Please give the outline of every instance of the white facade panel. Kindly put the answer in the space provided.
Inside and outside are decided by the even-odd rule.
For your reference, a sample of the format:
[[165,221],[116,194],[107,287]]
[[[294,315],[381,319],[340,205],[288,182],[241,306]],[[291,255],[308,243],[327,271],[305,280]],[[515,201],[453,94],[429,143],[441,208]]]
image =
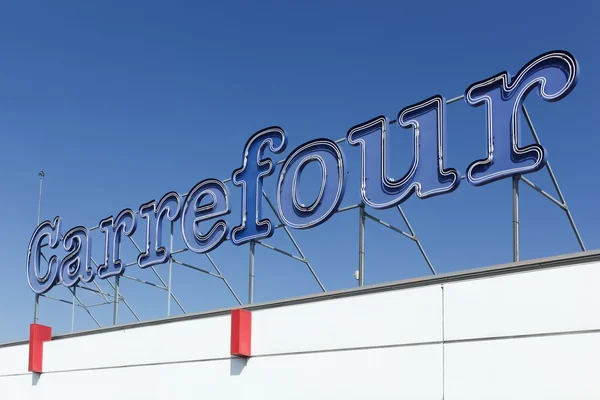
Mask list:
[[29,346],[26,344],[24,345],[19,345],[0,348],[0,376],[27,373],[28,369]]
[[361,295],[263,310],[253,312],[253,355],[308,351],[433,342],[442,340],[442,294],[439,284],[429,287]]
[[600,325],[600,263],[594,262],[579,265],[498,276],[480,279],[449,283],[444,285],[444,316],[445,340],[476,338],[599,329]]
[[30,400],[45,396],[45,393],[40,393],[40,391],[35,392],[32,386],[33,378],[31,374],[24,374],[16,376],[6,376],[0,375],[0,398],[14,400]]
[[120,368],[42,374],[36,385],[32,384],[31,377],[8,380],[0,377],[0,393],[16,393],[9,399],[23,398],[53,400],[105,399],[209,399],[213,400],[224,399],[298,400],[315,399],[371,399],[375,394],[377,399],[393,399],[404,398],[428,400],[440,400],[442,396],[442,356],[441,345],[429,345],[383,349],[362,350],[251,358],[244,367],[241,359]]
[[167,323],[104,333],[87,335],[52,341],[44,343],[44,371],[76,370],[90,368],[117,367],[130,365],[224,358],[230,357],[230,316],[219,316],[210,318]]
[[590,334],[575,334],[546,337],[538,337],[449,344],[445,345],[445,400],[530,400],[534,399],[555,400],[593,400],[600,399],[600,380],[598,376],[600,365],[600,332]]

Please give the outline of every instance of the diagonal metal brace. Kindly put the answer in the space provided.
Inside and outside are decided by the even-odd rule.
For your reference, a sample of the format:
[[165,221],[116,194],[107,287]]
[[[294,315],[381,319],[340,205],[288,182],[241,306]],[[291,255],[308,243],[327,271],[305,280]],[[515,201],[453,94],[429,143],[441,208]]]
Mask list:
[[272,211],[273,211],[282,225],[284,230],[296,249],[300,255],[303,261],[307,266],[313,276],[317,282],[323,292],[327,291],[324,286],[318,277],[312,266],[306,257],[293,237],[287,226],[283,224],[283,222],[276,210],[274,206],[268,197],[265,191],[263,189],[263,195]]

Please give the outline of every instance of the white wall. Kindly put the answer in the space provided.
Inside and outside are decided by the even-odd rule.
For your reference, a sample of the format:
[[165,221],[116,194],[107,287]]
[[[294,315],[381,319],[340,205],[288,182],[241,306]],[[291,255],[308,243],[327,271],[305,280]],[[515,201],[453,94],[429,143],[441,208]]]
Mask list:
[[247,361],[229,356],[230,316],[216,316],[144,326],[54,340],[44,345],[44,373],[39,378],[27,372],[27,345],[0,347],[0,399],[91,399],[287,399],[444,399],[448,400],[517,399],[600,399],[600,381],[597,377],[600,355],[600,262],[556,268],[393,290],[313,301],[253,311],[253,357]]

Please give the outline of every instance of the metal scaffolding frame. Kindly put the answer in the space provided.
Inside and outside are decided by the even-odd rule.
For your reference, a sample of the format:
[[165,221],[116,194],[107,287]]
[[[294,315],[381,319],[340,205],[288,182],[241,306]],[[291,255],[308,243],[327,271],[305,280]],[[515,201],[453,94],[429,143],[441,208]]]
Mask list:
[[[184,315],[187,311],[172,290],[172,274],[174,266],[183,267],[221,280],[239,305],[244,305],[214,260],[208,252],[204,254],[216,273],[179,260],[176,256],[188,251],[186,247],[179,249],[173,249],[174,222],[170,222],[170,231],[168,268],[168,277],[165,281],[153,265],[149,268],[161,284],[157,284],[124,274],[105,280],[113,293],[103,291],[96,281],[89,283],[83,282],[69,289],[73,298],[69,300],[50,296],[46,294],[40,295],[36,294],[34,302],[34,324],[39,320],[39,297],[72,305],[71,331],[75,331],[75,309],[82,308],[97,326],[102,326],[92,312],[92,308],[109,305],[113,307],[113,325],[118,325],[119,307],[121,302],[138,322],[142,320],[126,299],[120,286],[120,280],[125,279],[167,292],[167,316],[171,316],[171,302],[174,301]],[[433,265],[401,206],[396,207],[409,232],[407,232],[367,212],[363,203],[359,203],[337,209],[336,214],[358,209],[358,257],[356,275],[358,286],[364,286],[365,266],[365,225],[367,218],[415,242],[431,273],[436,274]],[[565,211],[581,250],[586,250],[582,239],[549,162],[545,166],[558,195],[558,200],[528,179],[522,176],[512,177],[513,241],[513,260],[518,261],[520,257],[519,226],[519,182],[523,182]],[[286,256],[304,264],[311,274],[321,291],[326,292],[325,287],[292,233],[280,218],[272,201],[263,189],[263,197],[269,207],[277,217],[279,223],[274,226],[275,230],[283,229],[295,249],[297,255],[259,240],[252,240],[249,244],[248,299],[246,304],[252,304],[254,300],[255,266],[255,249],[257,245]],[[81,291],[94,293],[99,299],[99,303],[85,304],[77,293]],[[536,143],[540,144],[539,138],[524,104],[521,109]],[[39,174],[40,184],[38,207],[38,226],[40,222],[43,180],[45,175],[42,170]],[[127,236],[139,253],[143,252],[132,236]],[[465,96],[459,96],[446,101],[448,105],[461,100]],[[136,265],[137,261],[125,263],[125,268]],[[346,142],[346,137],[336,140],[336,144]],[[98,269],[98,264],[92,257],[92,262]],[[231,177],[222,181],[226,183],[231,182]],[[90,231],[97,230],[100,226],[94,226]],[[280,160],[276,164],[282,164],[285,160]],[[186,197],[187,193],[182,195],[182,199]],[[398,122],[393,119],[392,124]]]

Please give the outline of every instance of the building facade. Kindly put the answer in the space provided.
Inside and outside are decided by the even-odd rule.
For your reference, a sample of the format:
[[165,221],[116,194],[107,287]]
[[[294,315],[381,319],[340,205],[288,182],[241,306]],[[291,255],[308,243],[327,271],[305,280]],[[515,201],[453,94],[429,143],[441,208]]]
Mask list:
[[434,276],[246,307],[251,323],[241,328],[249,341],[248,354],[234,355],[233,346],[240,327],[233,327],[232,309],[56,336],[42,344],[43,363],[41,373],[29,372],[30,341],[0,345],[0,398],[5,399],[211,399],[426,399],[435,400],[600,399],[600,381],[597,377],[600,352],[600,251],[588,252]]

